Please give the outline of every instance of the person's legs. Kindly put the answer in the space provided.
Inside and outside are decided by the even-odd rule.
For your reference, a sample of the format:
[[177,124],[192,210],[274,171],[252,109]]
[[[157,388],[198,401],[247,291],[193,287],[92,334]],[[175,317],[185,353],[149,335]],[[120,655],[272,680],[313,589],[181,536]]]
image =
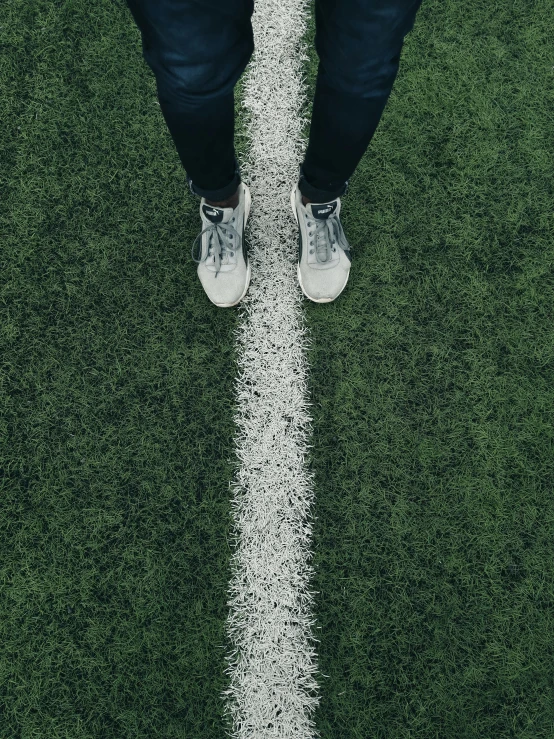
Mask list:
[[327,202],[343,195],[348,187],[348,181],[366,151],[378,125],[397,75],[404,38],[413,27],[422,0],[315,0],[316,30],[315,45],[320,60],[313,107],[309,143],[300,172],[299,189],[306,200],[313,202]]
[[203,197],[212,203],[232,200],[241,182],[240,171],[234,148],[234,88],[255,50],[251,20],[254,8],[253,0],[125,0],[142,35],[143,57],[156,77],[158,100],[165,120],[186,173],[191,192],[199,198]]

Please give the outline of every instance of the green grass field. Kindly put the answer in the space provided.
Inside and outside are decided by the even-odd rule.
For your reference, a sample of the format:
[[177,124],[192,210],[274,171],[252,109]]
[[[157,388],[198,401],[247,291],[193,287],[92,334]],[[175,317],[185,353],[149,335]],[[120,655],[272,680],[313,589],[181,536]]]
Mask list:
[[[313,718],[323,739],[554,739],[554,117],[554,6],[550,0],[515,0],[493,4],[480,0],[425,0],[402,53],[400,71],[379,128],[342,201],[342,222],[354,255],[349,284],[336,303],[304,305],[313,343],[308,356],[314,432],[310,463],[315,475],[314,578],[321,702]],[[123,0],[3,1],[0,21],[0,84],[1,384],[0,427],[0,739],[223,739],[224,633],[231,553],[229,481],[233,473],[235,342],[239,310],[223,310],[209,303],[189,251],[202,223],[157,101],[154,77],[142,58],[139,33]],[[237,158],[249,149],[241,118],[242,79],[235,89]],[[311,58],[306,72],[311,102],[317,69],[313,17],[306,38]]]

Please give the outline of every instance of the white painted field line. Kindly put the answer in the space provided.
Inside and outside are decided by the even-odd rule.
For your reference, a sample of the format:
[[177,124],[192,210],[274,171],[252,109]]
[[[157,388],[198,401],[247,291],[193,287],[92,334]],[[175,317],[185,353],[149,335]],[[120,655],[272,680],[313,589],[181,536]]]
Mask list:
[[310,10],[305,0],[256,0],[253,18],[255,52],[244,74],[246,123],[251,147],[248,161],[240,163],[242,177],[251,189],[253,206],[248,224],[252,279],[247,296],[239,305],[241,321],[237,336],[239,370],[235,422],[238,429],[235,442],[238,464],[232,499],[235,551],[232,557],[233,576],[229,588],[227,636],[232,647],[227,659],[231,686],[223,692],[225,714],[231,718],[235,739],[263,739],[267,738],[310,739],[317,736],[311,716],[318,705],[314,640],[310,627],[315,623],[310,614],[314,592],[308,590],[313,568],[309,565],[313,495],[312,474],[305,467],[311,432],[305,352],[309,342],[303,322],[303,296],[297,281],[297,228],[290,204],[290,191],[298,179],[304,144],[301,137],[306,99],[302,81],[302,61],[307,59],[301,40]]

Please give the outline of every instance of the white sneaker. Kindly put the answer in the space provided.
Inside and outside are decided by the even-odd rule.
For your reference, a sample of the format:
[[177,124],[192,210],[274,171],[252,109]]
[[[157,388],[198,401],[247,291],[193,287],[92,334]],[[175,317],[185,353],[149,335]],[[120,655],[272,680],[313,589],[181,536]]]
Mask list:
[[325,203],[309,203],[304,207],[298,183],[292,189],[290,198],[292,210],[299,227],[298,238],[298,254],[297,277],[301,288],[305,296],[316,303],[326,303],[334,301],[343,291],[348,281],[352,259],[350,246],[346,238],[340,219],[341,202],[340,197]]
[[[198,263],[197,274],[208,297],[217,307],[231,307],[237,305],[245,295],[250,283],[251,269],[243,236],[251,206],[251,196],[249,187],[242,181],[239,186],[239,202],[236,208],[222,208],[207,204],[205,198],[201,199],[200,214],[204,228],[195,241],[191,250],[192,259]],[[194,247],[201,238],[201,252],[199,260],[194,257]]]

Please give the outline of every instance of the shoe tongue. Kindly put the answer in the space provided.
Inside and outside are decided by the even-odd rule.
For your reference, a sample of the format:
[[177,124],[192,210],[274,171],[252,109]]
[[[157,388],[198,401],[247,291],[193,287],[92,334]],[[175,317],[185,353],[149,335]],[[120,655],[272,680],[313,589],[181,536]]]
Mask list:
[[326,219],[335,213],[338,203],[336,200],[329,203],[319,204],[310,203],[308,204],[311,208],[312,213],[315,218],[322,219]]
[[[202,210],[205,217],[209,220],[214,223],[226,222],[232,215],[233,210],[231,207],[227,208],[223,208],[214,206],[204,203],[202,206]],[[229,211],[226,218],[225,216],[225,210]]]

